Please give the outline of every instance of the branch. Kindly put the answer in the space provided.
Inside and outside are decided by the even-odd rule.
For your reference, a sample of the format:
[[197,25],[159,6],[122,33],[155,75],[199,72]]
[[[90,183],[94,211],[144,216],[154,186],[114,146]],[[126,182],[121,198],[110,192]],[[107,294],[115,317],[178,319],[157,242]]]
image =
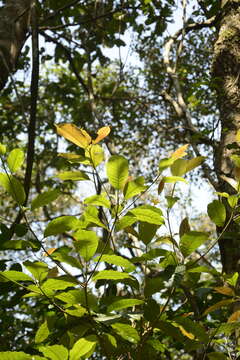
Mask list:
[[70,50],[63,45],[61,43],[51,36],[42,31],[40,31],[40,34],[48,40],[46,41],[52,42],[63,49],[71,67],[79,83],[80,83],[84,90],[87,94],[89,97],[89,90],[83,79],[79,74],[78,70],[76,69]]
[[58,9],[52,14],[51,14],[45,19],[43,20],[46,21],[53,18],[63,11],[75,5],[79,2],[81,1],[79,0],[75,0]]

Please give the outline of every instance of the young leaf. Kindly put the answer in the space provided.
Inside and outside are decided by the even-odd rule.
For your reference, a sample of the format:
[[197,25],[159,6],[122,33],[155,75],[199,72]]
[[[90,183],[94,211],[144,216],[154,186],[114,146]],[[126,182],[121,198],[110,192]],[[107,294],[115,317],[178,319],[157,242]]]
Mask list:
[[56,177],[64,181],[66,180],[79,181],[90,180],[88,176],[85,172],[81,171],[64,171],[66,172],[61,172],[56,175]]
[[32,211],[40,207],[47,205],[57,199],[60,194],[60,191],[57,189],[53,189],[55,190],[50,190],[42,193],[40,194],[32,201],[31,208]]
[[228,305],[233,303],[235,301],[232,299],[228,299],[226,300],[222,300],[209,307],[204,311],[203,315],[206,315],[211,312],[219,309],[225,306],[229,306]]
[[24,202],[26,197],[24,189],[22,185],[19,180],[12,175],[9,175],[4,173],[0,173],[0,184],[13,198],[18,204],[22,205]]
[[175,151],[171,156],[171,158],[176,160],[185,156],[186,155],[187,155],[186,151],[189,145],[190,144],[186,144],[182,146]]
[[22,165],[24,160],[24,154],[22,150],[20,149],[13,149],[9,154],[7,158],[7,163],[9,168],[12,173],[17,171]]
[[100,163],[101,164],[104,159],[104,152],[101,146],[97,145],[91,145],[86,149],[85,154],[86,158],[90,159],[89,160],[89,164],[95,166],[93,167],[97,167]]
[[127,200],[139,194],[145,190],[146,190],[147,186],[144,185],[144,179],[142,176],[132,181],[127,182],[125,186],[123,191],[124,195],[124,198]]
[[220,287],[216,287],[213,289],[217,292],[227,296],[234,296],[235,294],[233,289],[227,286],[222,286]]
[[87,198],[85,198],[84,203],[85,204],[101,206],[108,208],[112,207],[110,202],[106,197],[106,196],[102,194],[100,195],[94,195]]
[[42,352],[45,357],[50,359],[53,360],[68,360],[68,350],[62,345],[53,345],[51,346],[41,346],[39,347],[39,351]]
[[107,177],[108,177],[110,183],[115,189],[119,190],[123,188],[127,180],[128,176],[128,161],[122,156],[118,155],[114,155],[109,158],[109,159],[106,166]]
[[6,153],[7,147],[1,143],[0,144],[0,155],[4,155]]
[[94,140],[92,140],[92,144],[96,144],[106,137],[107,136],[108,136],[111,130],[109,126],[105,126],[105,127],[100,128],[97,132],[98,135],[96,139]]
[[226,218],[226,211],[225,207],[222,202],[219,201],[219,200],[215,200],[209,204],[207,208],[208,214],[208,215],[213,222],[218,226],[224,226],[224,225]]
[[78,227],[79,223],[79,220],[74,216],[61,216],[49,222],[44,232],[44,237],[47,237],[53,235],[61,234],[67,231],[74,230]]
[[172,176],[168,177],[164,177],[163,180],[166,183],[174,183],[179,182],[177,181],[183,182],[187,184],[188,182],[187,180],[179,176]]
[[160,225],[164,224],[164,220],[162,215],[162,211],[160,209],[150,205],[142,205],[128,211],[137,218],[138,221],[146,222],[152,224]]
[[37,331],[36,335],[35,336],[35,343],[41,343],[49,336],[50,332],[49,330],[47,321],[43,322],[45,323],[42,323]]
[[111,325],[111,326],[117,334],[127,341],[134,343],[138,343],[140,340],[139,334],[138,334],[137,330],[130,325],[121,323],[115,323]]
[[184,234],[180,239],[180,249],[184,257],[186,257],[190,255],[200,246],[205,242],[208,240],[208,235],[207,233],[192,231],[189,232]]
[[84,338],[81,338],[74,344],[72,349],[70,351],[70,360],[78,360],[83,356],[90,352],[90,351],[94,349],[98,341],[97,340],[97,336],[95,335],[90,335]]
[[76,232],[73,235],[76,240],[74,243],[75,248],[84,259],[85,261],[89,261],[95,253],[97,249],[98,245],[99,238],[98,237],[94,231],[82,230],[81,229]]
[[57,133],[76,145],[80,147],[85,149],[86,148],[91,144],[92,139],[90,135],[84,130],[79,128],[73,124],[69,124],[65,124],[55,125],[57,130]]
[[127,279],[131,279],[131,277],[128,273],[111,270],[104,270],[97,273],[97,274],[93,276],[93,281],[101,280],[116,280]]

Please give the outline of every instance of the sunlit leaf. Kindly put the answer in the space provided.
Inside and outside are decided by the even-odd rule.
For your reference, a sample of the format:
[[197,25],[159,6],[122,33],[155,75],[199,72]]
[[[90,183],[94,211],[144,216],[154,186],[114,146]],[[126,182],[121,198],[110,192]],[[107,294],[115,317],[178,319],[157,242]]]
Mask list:
[[68,360],[68,350],[62,345],[53,345],[51,346],[41,346],[39,347],[39,351],[43,353],[45,357],[50,359],[53,360]]
[[49,222],[44,232],[44,237],[47,237],[53,235],[61,234],[67,231],[74,230],[76,229],[79,224],[79,220],[74,216],[61,216]]
[[101,146],[99,145],[91,145],[86,149],[85,154],[86,158],[89,159],[89,164],[94,166],[95,167],[96,167],[101,164],[104,159],[104,152]]
[[125,268],[128,271],[133,271],[135,270],[135,266],[127,259],[126,259],[121,256],[115,255],[111,255],[105,254],[100,257],[99,255],[98,257],[93,260],[95,261],[99,261],[104,262],[118,266]]
[[22,185],[18,179],[12,175],[9,175],[5,173],[0,173],[0,185],[12,196],[15,201],[21,205],[24,203],[26,196],[24,189]]
[[10,270],[1,272],[0,271],[0,275],[4,277],[5,280],[10,281],[28,281],[33,282],[33,279],[28,275],[20,271]]
[[47,339],[50,333],[48,326],[48,325],[47,321],[43,321],[45,322],[41,324],[36,333],[35,338],[35,343],[40,343],[44,341],[46,339]]
[[61,172],[56,175],[56,177],[62,180],[67,181],[65,180],[79,181],[90,180],[88,175],[85,172],[81,171],[64,171],[66,172]]
[[137,218],[138,221],[146,222],[151,224],[162,225],[164,222],[163,215],[162,217],[162,212],[160,209],[150,205],[142,205],[128,211]]
[[122,156],[118,155],[114,155],[109,158],[109,159],[106,166],[107,177],[108,177],[110,183],[114,188],[119,190],[123,188],[127,180],[128,176],[128,161]]
[[186,155],[187,155],[186,151],[189,145],[190,144],[186,144],[176,150],[171,156],[171,158],[176,160],[185,156]]
[[104,270],[97,273],[97,274],[93,276],[93,280],[96,281],[101,279],[104,280],[116,280],[127,279],[131,279],[131,277],[128,273],[111,270]]
[[124,198],[127,200],[137,195],[146,190],[147,186],[144,185],[144,179],[142,176],[132,181],[127,182],[125,186],[123,191],[124,195]]
[[70,360],[78,360],[83,356],[90,352],[90,351],[94,349],[98,341],[96,335],[90,335],[84,338],[81,338],[74,344],[72,349],[70,351]]
[[66,124],[55,125],[57,130],[57,133],[76,145],[80,147],[85,149],[86,148],[91,144],[92,139],[90,135],[84,130],[79,128],[73,124],[68,123],[70,124],[64,123]]
[[85,261],[89,261],[95,253],[97,249],[98,245],[99,238],[98,237],[94,231],[84,230],[81,229],[76,232],[73,235],[76,240],[74,243],[75,248],[84,259]]
[[98,135],[96,139],[92,141],[92,144],[96,144],[106,137],[107,136],[108,136],[111,130],[109,126],[105,126],[105,127],[100,128],[97,132]]
[[111,206],[111,204],[108,198],[103,194],[99,195],[94,195],[87,198],[85,198],[84,202],[85,204],[101,206],[108,208],[112,207]]
[[144,302],[143,300],[135,299],[119,299],[114,301],[108,306],[107,310],[110,312],[113,311],[117,311],[121,309],[122,309],[139,305],[143,304]]
[[22,165],[24,161],[24,152],[20,149],[13,149],[9,154],[7,158],[7,163],[9,168],[12,173],[17,171]]

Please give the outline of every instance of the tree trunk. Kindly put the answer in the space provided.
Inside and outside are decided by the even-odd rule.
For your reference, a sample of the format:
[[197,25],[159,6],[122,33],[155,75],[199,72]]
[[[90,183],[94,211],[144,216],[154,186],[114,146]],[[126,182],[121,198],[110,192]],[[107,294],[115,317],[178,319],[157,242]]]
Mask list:
[[21,50],[26,40],[29,24],[31,0],[6,0],[6,3],[4,7],[0,8],[0,91],[4,87],[10,74],[16,70],[17,60]]
[[[239,0],[229,0],[222,10],[222,18],[220,22],[219,30],[217,39],[215,43],[213,67],[213,81],[216,88],[221,125],[221,136],[220,145],[215,156],[215,169],[219,182],[219,187],[218,191],[223,192],[234,193],[233,188],[220,177],[223,175],[234,178],[234,168],[229,155],[236,153],[236,134],[240,127],[240,5]],[[240,228],[236,223],[232,222],[219,242],[222,263],[224,272],[229,274],[240,270]],[[229,219],[230,213],[230,207],[227,211]]]

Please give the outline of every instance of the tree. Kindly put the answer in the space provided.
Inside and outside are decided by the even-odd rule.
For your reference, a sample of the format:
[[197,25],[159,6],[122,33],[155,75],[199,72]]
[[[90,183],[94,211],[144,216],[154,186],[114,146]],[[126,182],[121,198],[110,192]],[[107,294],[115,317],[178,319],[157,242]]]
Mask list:
[[[126,356],[137,359],[162,356],[166,358],[185,352],[197,359],[214,358],[214,351],[224,352],[224,345],[219,346],[209,331],[207,339],[203,334],[207,327],[205,321],[202,328],[196,327],[202,313],[207,314],[228,304],[236,304],[240,255],[238,215],[239,178],[238,129],[238,1],[198,1],[189,19],[187,1],[182,2],[183,27],[170,37],[165,31],[175,14],[175,1],[86,1],[9,1],[4,1],[0,14],[2,19],[0,32],[2,108],[1,136],[3,144],[12,139],[7,157],[4,146],[1,148],[4,171],[9,167],[11,174],[1,173],[0,184],[4,187],[2,205],[6,215],[1,226],[4,251],[19,250],[43,251],[65,274],[54,280],[54,269],[42,262],[25,262],[25,266],[33,275],[29,279],[15,263],[18,272],[2,273],[2,280],[6,288],[1,302],[8,300],[8,281],[18,282],[25,290],[26,299],[30,288],[36,296],[35,304],[44,318],[36,336],[34,345],[30,334],[20,333],[31,345],[26,349],[23,344],[17,349],[38,356],[42,345],[44,357],[50,357],[49,351],[60,351],[67,357],[65,348],[48,348],[48,346],[65,346],[71,350],[70,359],[75,359],[81,347],[87,351],[81,356],[124,357],[125,341],[132,343]],[[219,241],[224,276],[207,268],[213,279],[203,281],[203,287],[217,287],[209,304],[207,297],[208,292],[200,296],[201,282],[199,272],[205,271],[203,261],[211,268],[211,251],[207,250],[196,260],[202,266],[194,268],[194,251],[208,239],[206,232],[192,231],[186,219],[180,224],[180,245],[176,243],[171,227],[164,241],[170,241],[173,251],[151,247],[146,236],[153,233],[153,239],[160,223],[153,223],[148,218],[157,218],[161,222],[162,216],[153,205],[138,203],[134,198],[133,205],[138,209],[126,214],[123,235],[113,234],[106,221],[112,216],[114,224],[121,220],[120,199],[124,210],[131,189],[136,197],[147,189],[142,174],[148,179],[150,188],[160,178],[152,176],[158,165],[160,173],[169,167],[173,177],[163,177],[158,188],[159,195],[167,182],[182,181],[181,177],[200,164],[202,168],[201,177],[208,179],[220,198],[209,205],[208,215],[217,227],[217,236],[209,248]],[[126,267],[122,247],[126,247],[132,261],[143,273],[144,291],[135,298],[129,294],[138,291],[136,281],[124,273],[95,274],[92,256],[97,252],[106,264],[105,271],[116,271],[118,266]],[[90,176],[95,185],[97,198],[85,199],[86,203],[79,205],[79,198],[74,194],[75,180],[86,180]],[[132,328],[130,312],[121,311],[119,323],[112,318],[108,321],[109,312],[125,309],[119,298],[121,292],[127,305],[143,306],[143,317]],[[85,128],[89,134],[71,125],[71,129],[81,140],[67,145],[66,154],[58,157],[59,140],[55,135],[54,123],[58,125],[58,133],[71,141],[70,131],[58,124],[66,122]],[[93,135],[99,127],[112,161],[107,166],[107,185],[102,178],[101,170],[95,171],[103,153]],[[126,65],[121,55],[121,48],[129,41],[125,37],[129,30],[134,37],[131,45],[142,64]],[[218,334],[234,332],[239,314],[235,310],[229,321],[235,323],[219,330],[214,326],[214,319],[221,324],[227,319],[227,312],[212,316],[210,325]],[[136,178],[125,187],[116,185],[115,180],[122,182],[118,167],[129,173],[124,156],[131,158]],[[38,232],[43,232],[59,238],[59,251],[49,252],[39,240]],[[80,259],[84,263],[77,266],[68,243],[63,246],[64,235],[68,238],[78,236]],[[186,143],[191,144],[192,156],[190,160],[183,159],[185,146],[169,157],[166,153]],[[120,55],[118,60],[113,60],[105,54],[105,47],[118,47]],[[88,285],[92,277],[97,281],[95,291],[100,288],[104,295],[88,294]],[[173,193],[167,196],[166,220],[177,199]],[[75,286],[82,287],[79,308],[68,300],[76,295]],[[75,266],[84,275],[74,276],[60,262]],[[160,290],[164,304],[161,308],[152,296]],[[18,148],[26,142],[27,138],[26,163],[24,167],[22,153]],[[91,167],[89,173],[76,171],[80,163]],[[14,287],[9,291],[18,299],[23,292]],[[94,225],[102,230],[102,240],[98,242],[99,230],[94,233],[90,228]],[[54,307],[53,314],[49,314],[44,305],[49,302]],[[49,289],[51,281],[62,285],[61,289]],[[141,244],[141,257],[134,243],[134,236]],[[147,166],[144,174],[140,165],[144,156]],[[26,309],[34,302],[30,300],[20,304]],[[106,317],[95,321],[94,310],[99,318],[101,310]],[[31,205],[32,212],[26,217],[24,208]],[[163,282],[172,279],[174,286],[166,287]],[[64,291],[68,286],[67,302],[64,306]],[[116,283],[117,275],[123,282],[122,289]],[[105,134],[107,124],[112,126],[111,134]],[[82,230],[76,235],[74,221]],[[175,315],[173,308],[181,306],[182,310]],[[234,351],[237,343],[226,345]],[[31,80],[26,76],[31,64]],[[14,161],[19,164],[16,178]],[[76,220],[76,207],[82,217]],[[95,251],[89,255],[86,244]],[[160,154],[168,159],[159,163]],[[194,316],[190,320],[186,314],[192,311]],[[31,46],[24,42],[31,36]],[[115,190],[115,195],[111,195],[110,184]],[[102,194],[106,187],[109,199]],[[186,247],[194,244],[189,254]],[[76,317],[82,318],[77,328]],[[35,323],[31,325],[35,330],[40,325]],[[162,334],[155,337],[154,329]],[[39,270],[42,276],[40,280],[36,274]],[[27,309],[29,327],[31,316]],[[183,296],[189,304],[182,304]],[[186,339],[187,347],[180,346]],[[160,268],[153,262],[158,259]],[[155,329],[155,312],[158,322]],[[203,162],[203,155],[210,160]],[[13,76],[16,67],[20,70]],[[116,237],[118,246],[113,245]]]

